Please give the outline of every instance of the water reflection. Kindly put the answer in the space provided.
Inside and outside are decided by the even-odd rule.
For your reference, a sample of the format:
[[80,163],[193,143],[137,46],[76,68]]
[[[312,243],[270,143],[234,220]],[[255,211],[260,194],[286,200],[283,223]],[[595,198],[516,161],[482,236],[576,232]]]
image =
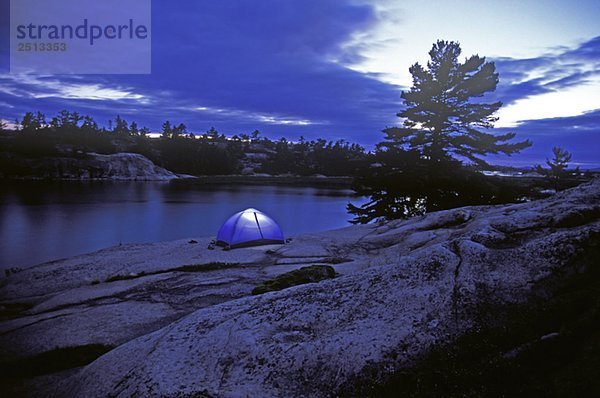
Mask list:
[[255,207],[272,216],[280,225],[286,235],[331,229],[349,225],[345,207],[349,201],[360,202],[349,190],[276,186],[226,186],[192,187],[156,182],[13,182],[0,186],[0,268],[26,266],[96,250],[121,243],[148,242],[215,235],[222,222],[232,214],[248,207]]

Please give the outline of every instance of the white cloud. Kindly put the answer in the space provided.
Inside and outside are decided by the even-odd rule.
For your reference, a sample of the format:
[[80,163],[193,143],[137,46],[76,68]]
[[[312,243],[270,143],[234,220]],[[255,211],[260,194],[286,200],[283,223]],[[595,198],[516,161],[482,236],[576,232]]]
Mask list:
[[[599,96],[600,90],[600,68],[591,63],[574,62],[561,54],[548,55],[546,63],[527,71],[523,78],[510,84],[518,84],[532,82],[551,91],[529,96],[515,101],[502,107],[496,115],[500,118],[496,127],[516,127],[523,121],[562,117],[578,116],[590,111],[600,108]],[[560,82],[564,80],[573,80],[569,85]]]
[[[62,87],[55,87],[59,97],[70,99],[112,100],[120,100],[129,99],[136,100],[139,102],[143,102],[144,96],[128,90],[103,87],[97,84],[77,84],[73,85],[62,85]],[[57,96],[56,94],[44,94],[36,96],[36,98],[40,98]]]
[[[14,105],[12,105],[6,102],[2,101],[0,101],[0,107],[13,108],[15,108]],[[0,92],[2,92],[2,90],[0,87]]]
[[0,119],[0,122],[3,124],[4,128],[11,130],[14,130],[18,128],[18,125],[13,121],[11,121],[7,119]]
[[600,102],[598,102],[598,93],[600,93],[600,76],[596,76],[585,83],[551,92],[537,95],[518,100],[501,108],[497,115],[500,119],[496,125],[498,127],[516,127],[523,121],[562,117],[578,116],[590,111],[595,110],[600,108]]
[[307,119],[296,119],[282,118],[273,116],[261,115],[256,115],[257,120],[265,123],[283,125],[297,125],[301,126],[310,125],[315,124]]
[[[193,107],[192,110],[214,114],[218,114],[240,118],[245,118],[249,120],[257,121],[270,124],[279,125],[290,125],[303,126],[317,124],[316,122],[302,118],[285,116],[270,114],[265,114],[236,109],[222,108],[218,108],[202,106]],[[324,124],[326,123],[320,122],[318,124]]]
[[25,74],[2,74],[0,79],[7,80],[14,84],[3,84],[0,88],[1,92],[14,96],[28,96],[34,98],[53,98],[76,99],[101,100],[132,100],[142,104],[149,104],[149,99],[143,95],[136,93],[132,89],[120,87],[110,87],[99,84],[77,83],[56,80],[48,76]]

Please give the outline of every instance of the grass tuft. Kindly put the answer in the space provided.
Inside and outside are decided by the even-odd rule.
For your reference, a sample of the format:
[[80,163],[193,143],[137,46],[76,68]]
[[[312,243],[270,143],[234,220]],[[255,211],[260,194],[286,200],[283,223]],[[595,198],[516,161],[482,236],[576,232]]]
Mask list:
[[[105,282],[111,282],[134,279],[145,276],[154,275],[172,272],[205,272],[224,269],[237,267],[240,264],[236,263],[210,262],[212,263],[186,265],[174,268],[149,272],[134,273],[123,275],[118,274],[110,277],[105,280]],[[92,284],[96,284],[96,281],[92,281]]]
[[0,320],[6,320],[15,318],[21,316],[26,311],[32,308],[34,304],[28,303],[0,303]]
[[90,344],[86,345],[58,348],[38,354],[32,357],[24,358],[0,363],[0,377],[5,379],[16,378],[29,378],[53,373],[77,367],[83,366],[90,363],[100,356],[113,349],[115,347],[99,344]]
[[281,290],[293,286],[309,283],[319,282],[321,280],[334,278],[336,274],[333,267],[326,265],[313,265],[311,266],[303,267],[293,271],[279,275],[272,279],[266,281],[252,290],[253,295],[263,294],[268,292]]

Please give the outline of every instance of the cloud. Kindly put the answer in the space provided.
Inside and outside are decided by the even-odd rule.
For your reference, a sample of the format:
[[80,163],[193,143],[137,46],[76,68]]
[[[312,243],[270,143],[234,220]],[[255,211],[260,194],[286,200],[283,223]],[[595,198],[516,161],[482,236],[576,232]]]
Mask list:
[[1,115],[13,118],[27,111],[39,109],[49,114],[65,107],[94,115],[102,121],[119,114],[156,129],[167,119],[185,122],[192,130],[203,131],[213,126],[225,133],[258,130],[274,135],[326,136],[356,140],[378,141],[380,127],[393,123],[400,104],[399,88],[379,81],[373,76],[351,70],[332,60],[353,56],[353,50],[344,47],[352,36],[366,31],[378,20],[372,5],[359,5],[356,1],[310,0],[300,2],[264,1],[252,3],[240,0],[223,2],[186,2],[175,7],[165,2],[153,3],[153,47],[151,75],[89,75],[36,78],[21,76],[11,78],[0,76],[4,89],[0,94],[0,100],[12,104],[15,108],[0,107]]
[[600,37],[596,37],[573,49],[561,47],[539,57],[527,59],[498,58],[493,60],[501,77],[497,90],[492,97],[503,101],[504,106],[499,113],[501,126],[516,126],[525,120],[575,116],[598,108],[597,94],[600,90]]
[[[192,110],[213,115],[223,116],[225,118],[240,118],[252,121],[270,124],[281,125],[286,125],[305,126],[317,124],[327,124],[323,122],[318,122],[281,115],[267,114],[258,114],[236,109],[218,108],[214,108],[202,106],[192,108]],[[188,111],[190,109],[183,109],[184,111]]]
[[572,136],[572,133],[576,131],[594,134],[600,139],[600,108],[592,111],[586,112],[581,115],[570,117],[564,117],[550,118],[539,120],[531,120],[523,122],[519,127],[519,130],[527,131],[528,135],[535,138],[547,137],[554,138],[563,136],[568,138]]
[[125,89],[121,87],[108,87],[98,83],[82,83],[75,80],[70,82],[66,79],[60,80],[50,76],[38,76],[30,74],[0,74],[0,82],[2,82],[2,86],[0,86],[0,92],[10,96],[23,97],[29,97],[33,99],[47,98],[105,100],[113,101],[126,100],[135,100],[144,104],[144,95],[134,93],[132,89]]
[[543,163],[546,157],[551,157],[551,150],[553,146],[559,146],[573,153],[572,165],[579,165],[583,168],[588,168],[600,166],[600,119],[600,108],[577,116],[550,118],[539,120],[531,120],[522,122],[517,128],[512,129],[504,128],[496,129],[496,133],[503,133],[511,131],[517,132],[517,139],[529,138],[533,142],[533,146],[510,158],[503,156],[495,156],[489,157],[492,161],[503,164],[509,164],[525,166],[530,166],[536,163]]

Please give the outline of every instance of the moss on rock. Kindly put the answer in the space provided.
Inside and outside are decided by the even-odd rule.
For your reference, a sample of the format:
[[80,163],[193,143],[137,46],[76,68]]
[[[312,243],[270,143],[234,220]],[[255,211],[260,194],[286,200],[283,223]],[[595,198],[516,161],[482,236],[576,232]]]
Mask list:
[[0,379],[15,378],[28,378],[58,372],[64,370],[82,366],[87,364],[114,348],[111,346],[100,344],[88,344],[86,345],[56,348],[33,356],[0,363]]
[[328,265],[312,265],[279,275],[272,279],[266,281],[252,290],[253,295],[263,294],[268,292],[281,290],[293,286],[309,283],[319,282],[321,280],[334,278],[336,274],[334,268]]

